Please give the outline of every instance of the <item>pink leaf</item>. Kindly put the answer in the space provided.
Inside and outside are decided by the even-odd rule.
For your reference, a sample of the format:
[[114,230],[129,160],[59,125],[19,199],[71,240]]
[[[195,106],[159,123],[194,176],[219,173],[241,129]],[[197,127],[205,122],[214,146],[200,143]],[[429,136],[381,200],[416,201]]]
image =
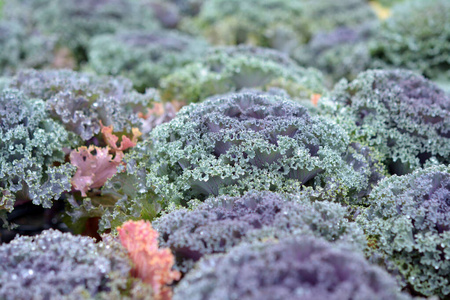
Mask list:
[[131,221],[125,222],[122,226],[117,228],[122,245],[127,249],[129,255],[135,266],[133,272],[134,276],[140,278],[145,282],[151,285],[155,294],[155,299],[162,300],[170,300],[172,293],[167,284],[171,284],[175,280],[179,280],[181,275],[178,271],[171,270],[174,264],[174,257],[169,248],[163,249],[158,248],[158,232],[154,230],[149,222],[142,221]]
[[[108,154],[109,148],[102,148],[91,145],[89,148],[83,146],[77,150],[73,150],[70,155],[70,163],[78,168],[72,180],[73,189],[81,191],[83,197],[87,196],[87,191],[92,188],[99,188],[103,186],[107,180],[117,173],[117,168],[121,163],[124,154],[120,151],[116,152],[114,159],[112,155]],[[94,150],[96,150],[96,155],[90,153]]]

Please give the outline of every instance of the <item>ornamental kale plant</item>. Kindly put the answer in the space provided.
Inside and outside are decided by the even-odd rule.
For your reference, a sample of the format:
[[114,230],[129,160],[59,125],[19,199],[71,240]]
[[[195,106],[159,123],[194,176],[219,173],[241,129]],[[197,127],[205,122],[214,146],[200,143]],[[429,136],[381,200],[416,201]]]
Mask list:
[[450,60],[448,54],[450,50],[450,2],[446,0],[414,0],[412,1],[404,1],[393,8],[392,15],[383,25],[379,31],[377,39],[378,45],[372,50],[374,58],[383,61],[382,66],[391,66],[410,69],[420,72],[429,78],[449,80],[450,76]]
[[86,59],[86,50],[91,37],[99,34],[112,33],[124,28],[152,30],[157,28],[158,24],[150,8],[143,6],[142,1],[126,0],[80,0],[76,1],[56,0],[45,1],[39,0],[32,1],[28,0],[8,0],[5,5],[4,10],[10,18],[29,19],[31,24],[38,30],[46,34],[55,35],[58,40],[58,44],[62,46],[67,47],[74,53],[78,61],[82,61]]
[[4,21],[0,21],[0,49],[2,49],[0,56],[0,75],[8,75],[12,74],[17,70],[21,68],[38,68],[50,65],[54,61],[54,56],[53,52],[55,44],[55,40],[51,37],[45,36],[36,31],[27,30],[27,26],[15,20],[8,21]]
[[344,77],[348,79],[353,79],[361,72],[367,69],[371,66],[371,58],[369,46],[369,42],[374,34],[374,23],[361,25],[359,28],[339,27],[329,32],[320,32],[312,36],[307,44],[294,50],[292,56],[300,65],[314,67],[320,70],[333,81],[337,81]]
[[325,91],[322,73],[316,70],[303,68],[299,66],[285,54],[274,50],[245,46],[238,46],[212,49],[202,60],[187,65],[161,80],[161,93],[164,100],[175,100],[189,102],[198,102],[210,96],[241,90],[247,88],[260,88],[265,90],[271,87],[283,88],[293,97],[300,99],[304,98],[309,99],[311,95],[315,93],[321,94]]
[[450,167],[442,165],[419,170],[404,176],[393,176],[383,181],[373,190],[370,196],[370,207],[358,217],[357,221],[362,224],[377,250],[382,252],[387,260],[386,265],[392,270],[399,272],[408,285],[417,292],[427,296],[437,295],[443,299],[450,296]]
[[89,62],[93,69],[100,74],[115,75],[122,75],[132,80],[136,89],[143,91],[148,87],[158,87],[160,78],[165,77],[175,70],[201,57],[206,50],[208,45],[203,39],[190,36],[172,31],[156,31],[152,32],[144,31],[126,31],[111,35],[103,35],[93,38],[90,44],[89,55]]
[[63,147],[71,147],[73,138],[60,124],[50,118],[45,108],[45,103],[41,100],[29,98],[24,94],[16,90],[6,90],[0,92],[0,180],[0,189],[1,193],[0,204],[0,210],[13,211],[14,205],[32,200],[34,204],[48,208],[52,206],[52,199],[58,199],[61,193],[71,189],[70,181],[75,169],[69,164],[64,164],[64,156]]
[[199,14],[193,22],[188,22],[189,28],[185,29],[189,31],[192,27],[198,27],[199,31],[210,40],[213,44],[222,45],[252,44],[256,46],[268,47],[273,48],[287,52],[292,48],[304,42],[306,25],[301,17],[302,11],[301,1],[271,0],[255,0],[243,1],[231,0],[226,1],[222,0],[212,0],[204,2]]
[[92,238],[74,235],[53,230],[47,230],[37,236],[31,237],[18,237],[8,244],[0,245],[0,298],[6,299],[126,299],[152,299],[152,288],[130,277],[131,263],[125,250],[118,242],[110,237],[105,237],[105,241],[97,244]]
[[297,47],[308,42],[312,35],[322,31],[329,31],[341,26],[358,26],[363,23],[376,19],[375,15],[366,1],[360,0],[331,1],[327,0],[316,1],[312,0],[291,1],[283,0],[254,0],[242,2],[234,0],[214,0],[205,2],[198,16],[193,23],[198,26],[201,32],[214,44],[225,45],[248,44],[276,49],[288,53]]
[[127,165],[127,176],[112,179],[110,189],[121,194],[129,194],[130,186],[134,186],[134,191],[128,201],[139,203],[139,193],[148,201],[165,205],[171,203],[185,204],[192,199],[203,200],[211,196],[224,195],[236,196],[252,189],[278,191],[311,190],[354,203],[360,203],[359,193],[365,194],[377,176],[372,177],[374,171],[378,171],[377,164],[369,159],[371,153],[362,147],[350,145],[348,136],[342,128],[321,117],[310,116],[303,106],[279,96],[269,94],[246,92],[214,97],[199,104],[192,104],[183,108],[172,121],[156,127],[145,142],[137,145],[125,158]]
[[269,192],[261,192],[251,191],[240,197],[222,196],[208,199],[203,203],[192,209],[183,208],[175,210],[155,220],[153,225],[160,235],[160,245],[171,249],[177,260],[178,269],[187,273],[199,259],[208,254],[223,253],[243,241],[275,239],[302,234],[307,234],[319,236],[331,241],[341,241],[352,242],[356,248],[365,249],[366,240],[361,230],[355,223],[349,223],[346,218],[347,210],[339,204],[326,201],[312,203],[308,197],[300,197],[292,195],[285,195]]
[[353,82],[342,81],[337,84],[330,98],[337,104],[336,116],[340,124],[344,126],[354,139],[378,149],[390,171],[395,174],[403,174],[408,173],[421,166],[437,162],[448,164],[450,160],[450,97],[432,82],[410,71],[402,70],[375,70],[361,73]]
[[363,300],[388,299],[410,299],[410,297],[399,292],[394,279],[379,267],[369,264],[360,253],[354,252],[343,246],[339,247],[334,244],[309,236],[298,237],[263,243],[245,244],[234,248],[224,255],[215,255],[199,262],[194,270],[187,274],[175,289],[174,300],[191,299],[191,300],[210,299],[225,300],[232,299],[255,300],[284,299],[302,300],[307,299],[327,299],[340,300],[344,299]]
[[26,96],[43,99],[46,103],[46,108],[54,118],[58,120],[69,130],[76,133],[85,141],[90,139],[101,131],[101,122],[106,126],[113,125],[115,130],[131,132],[132,127],[138,127],[141,122],[136,113],[143,107],[147,107],[149,99],[148,95],[139,94],[132,89],[132,83],[124,78],[102,77],[66,70],[29,70],[18,73],[13,79],[10,85],[21,90]]

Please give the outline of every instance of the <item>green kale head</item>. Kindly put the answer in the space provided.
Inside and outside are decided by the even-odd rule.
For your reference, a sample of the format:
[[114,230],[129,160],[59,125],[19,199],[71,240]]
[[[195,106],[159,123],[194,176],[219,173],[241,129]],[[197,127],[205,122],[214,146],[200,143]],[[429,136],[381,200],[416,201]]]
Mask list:
[[323,77],[319,71],[298,66],[289,56],[275,50],[245,46],[219,48],[209,51],[204,58],[176,71],[161,81],[161,93],[163,100],[176,100],[189,103],[201,101],[207,97],[219,94],[237,91],[248,88],[259,88],[264,90],[273,87],[285,89],[292,97],[300,99],[309,99],[312,94],[316,93],[321,94],[325,91]]
[[393,176],[382,181],[372,192],[369,199],[370,207],[356,219],[364,228],[376,251],[380,251],[386,260],[385,264],[388,268],[400,274],[409,287],[417,292],[426,296],[436,295],[446,300],[450,294],[450,167],[442,165],[419,170],[413,173],[401,176]]
[[446,164],[450,163],[450,96],[432,82],[410,71],[402,70],[372,70],[361,73],[353,82],[342,81],[336,85],[331,97],[337,106],[336,115],[338,122],[344,126],[353,138],[378,150],[383,157],[383,161],[388,167],[391,173],[398,174],[408,173],[419,167],[438,162]]
[[114,34],[97,36],[90,41],[89,54],[88,52],[90,66],[99,74],[114,75],[121,75],[131,79],[135,88],[142,92],[149,87],[157,87],[161,78],[166,76],[185,65],[201,57],[206,50],[208,45],[203,39],[175,32],[176,31],[127,31]]
[[30,98],[20,91],[7,89],[0,92],[0,155],[1,159],[0,178],[0,189],[1,193],[0,204],[0,209],[9,211],[13,210],[15,205],[31,200],[36,204],[47,208],[52,206],[52,199],[58,199],[63,192],[71,189],[70,181],[74,171],[73,166],[64,163],[65,154],[62,147],[71,147],[73,137],[65,130],[63,126],[51,119],[42,100]]

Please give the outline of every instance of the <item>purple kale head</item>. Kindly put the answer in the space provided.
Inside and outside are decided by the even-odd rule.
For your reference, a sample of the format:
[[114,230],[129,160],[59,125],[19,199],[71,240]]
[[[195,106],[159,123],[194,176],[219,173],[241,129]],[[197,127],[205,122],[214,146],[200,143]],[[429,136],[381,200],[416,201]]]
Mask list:
[[331,96],[338,106],[337,117],[340,123],[352,132],[352,137],[375,148],[382,154],[384,162],[392,173],[399,174],[408,173],[418,167],[438,162],[443,163],[450,163],[450,97],[445,92],[430,81],[410,71],[402,70],[374,70],[361,73],[353,82],[342,81],[336,86]]
[[372,192],[369,198],[371,205],[365,212],[358,217],[358,222],[363,225],[368,236],[373,240],[377,249],[386,257],[386,265],[394,271],[399,272],[410,287],[417,292],[427,296],[436,295],[446,299],[450,294],[450,175],[450,167],[441,165],[419,170],[413,173],[401,176],[393,176],[381,182]]
[[226,300],[230,299],[261,300],[284,299],[301,300],[324,299],[340,300],[344,299],[363,300],[388,299],[409,299],[409,297],[400,293],[393,278],[381,269],[368,263],[360,252],[354,252],[344,246],[340,246],[309,236],[298,236],[298,237],[263,243],[243,244],[234,248],[224,255],[215,255],[200,261],[194,270],[187,274],[175,289],[174,300],[189,299],[193,300],[208,299]]
[[69,164],[64,164],[64,156],[63,147],[69,147],[73,145],[71,135],[59,124],[51,119],[45,108],[45,104],[42,100],[32,99],[17,90],[6,90],[0,91],[0,163],[1,167],[0,176],[0,189],[1,193],[0,204],[0,211],[4,209],[12,211],[16,202],[24,202],[32,200],[34,204],[48,208],[52,206],[52,198],[58,199],[61,194],[71,188],[70,181],[74,171],[73,167]]
[[[308,111],[301,105],[277,95],[261,93],[245,92],[214,97],[203,102],[183,108],[173,120],[154,129],[148,141],[135,150],[135,162],[148,171],[147,186],[164,200],[184,203],[195,198],[203,200],[208,197],[226,194],[231,195],[240,195],[250,189],[280,191],[291,191],[295,189],[325,189],[331,194],[344,197],[368,188],[371,163],[363,163],[366,157],[361,154],[349,157],[349,151],[357,153],[355,149],[351,150],[348,136],[342,128],[323,118],[309,115]],[[148,152],[149,147],[153,150],[151,154],[136,154]]]
[[352,241],[356,247],[362,249],[366,241],[360,228],[353,223],[347,223],[346,218],[347,212],[345,208],[338,204],[325,201],[312,203],[309,198],[290,195],[285,195],[269,192],[260,192],[252,191],[241,197],[223,196],[209,199],[193,209],[179,209],[171,212],[154,221],[153,225],[160,235],[160,244],[171,249],[177,260],[177,266],[181,271],[186,272],[190,270],[195,262],[205,255],[209,254],[226,252],[232,247],[244,241],[274,239],[302,234],[308,234],[320,236],[330,241]]
[[20,90],[29,97],[43,99],[46,103],[47,109],[53,117],[57,119],[69,130],[76,133],[84,140],[88,140],[100,132],[100,121],[106,126],[113,125],[115,131],[131,131],[131,127],[137,127],[140,123],[136,111],[147,105],[148,100],[146,96],[133,91],[131,82],[125,79],[108,77],[97,77],[92,75],[66,70],[27,70],[19,73],[12,79],[11,86]]
[[118,241],[108,237],[105,242],[96,243],[92,238],[74,235],[53,230],[48,230],[35,237],[18,237],[9,244],[0,245],[0,298],[6,299],[111,299],[110,297],[117,299],[128,299],[125,291],[130,291],[130,287],[140,286],[141,290],[147,288],[141,283],[133,281],[130,277],[132,266],[127,254]]

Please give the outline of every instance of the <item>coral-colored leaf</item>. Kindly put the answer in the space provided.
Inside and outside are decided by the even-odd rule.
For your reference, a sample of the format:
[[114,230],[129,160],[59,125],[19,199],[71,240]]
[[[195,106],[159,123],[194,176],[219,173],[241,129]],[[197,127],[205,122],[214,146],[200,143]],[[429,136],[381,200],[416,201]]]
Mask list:
[[135,277],[141,278],[145,282],[151,285],[155,294],[155,298],[161,300],[170,300],[172,293],[170,289],[167,285],[180,278],[180,272],[172,270],[174,263],[174,257],[169,249],[159,249],[157,240],[158,236],[158,232],[154,230],[149,222],[142,221],[129,221],[117,228],[122,245],[127,249],[130,257],[135,265],[133,272]]
[[104,126],[101,122],[100,124],[102,129],[101,130],[102,133],[105,141],[110,148],[114,151],[124,151],[132,147],[136,146],[137,140],[138,137],[141,136],[141,132],[136,128],[132,128],[133,137],[131,139],[124,135],[122,136],[122,140],[119,147],[117,145],[119,138],[115,135],[113,133],[113,127],[112,125],[108,126]]
[[[99,188],[103,186],[105,182],[117,172],[117,166],[120,165],[123,157],[123,152],[117,151],[114,160],[112,155],[108,154],[109,150],[109,147],[104,148],[96,147],[91,145],[89,148],[83,146],[77,150],[73,150],[70,155],[70,163],[78,168],[72,180],[72,185],[75,190],[81,191],[83,196],[87,196],[87,191],[92,188]],[[91,154],[92,150],[96,150],[96,155]]]

